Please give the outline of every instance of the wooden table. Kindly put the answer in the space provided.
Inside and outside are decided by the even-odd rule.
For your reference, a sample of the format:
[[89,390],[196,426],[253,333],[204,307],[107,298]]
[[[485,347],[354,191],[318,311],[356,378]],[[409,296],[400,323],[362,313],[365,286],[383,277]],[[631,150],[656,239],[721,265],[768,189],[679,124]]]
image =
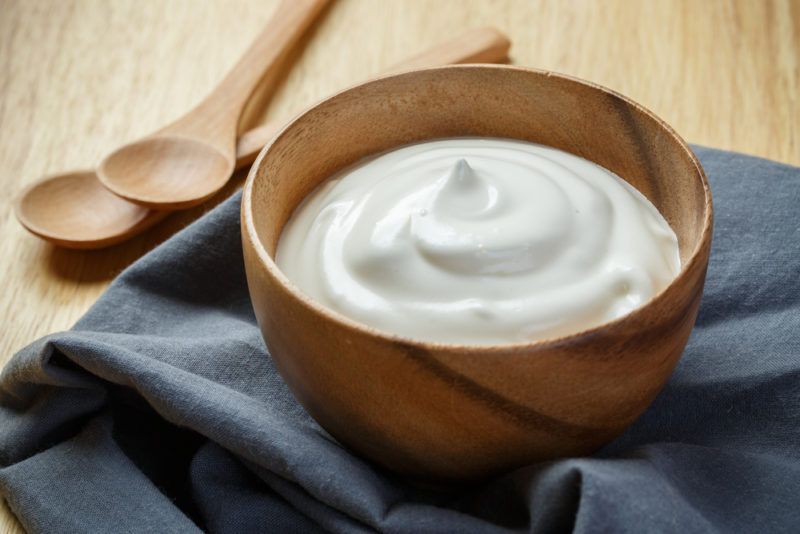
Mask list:
[[[56,249],[30,236],[17,224],[12,211],[12,197],[25,184],[47,173],[89,167],[115,146],[150,132],[183,112],[211,89],[268,18],[276,0],[113,0],[0,0],[0,184],[6,191],[0,200],[0,271],[2,275],[0,365],[17,350],[39,336],[67,328],[84,313],[119,271],[218,201],[171,218],[145,235],[105,251],[77,252]],[[660,1],[392,0],[340,0],[323,16],[273,100],[265,107],[254,107],[244,124],[250,126],[269,118],[285,117],[331,92],[365,78],[423,48],[469,27],[492,24],[512,37],[512,62],[573,74],[616,89],[655,111],[691,142],[750,153],[800,165],[800,0]],[[0,511],[0,531],[16,532],[20,527],[4,504]]]

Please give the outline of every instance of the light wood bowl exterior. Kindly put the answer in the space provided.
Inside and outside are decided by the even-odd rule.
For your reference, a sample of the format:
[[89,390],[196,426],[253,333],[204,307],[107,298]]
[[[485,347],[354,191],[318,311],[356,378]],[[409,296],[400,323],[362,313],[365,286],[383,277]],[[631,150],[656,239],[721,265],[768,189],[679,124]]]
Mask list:
[[[382,78],[351,88],[319,103],[296,118],[262,152],[249,174],[242,202],[242,233],[246,270],[254,309],[272,358],[299,401],[320,424],[346,446],[397,472],[426,480],[454,480],[484,477],[532,462],[591,453],[618,435],[646,409],[668,378],[682,352],[695,321],[707,267],[712,231],[712,204],[706,177],[694,154],[669,126],[639,105],[600,86],[552,73],[508,66],[465,65],[422,70]],[[328,176],[366,156],[411,142],[453,136],[509,137],[552,146],[597,162],[627,180],[653,202],[678,235],[683,268],[677,278],[650,302],[626,316],[591,330],[549,341],[482,347],[428,343],[384,334],[322,307],[300,292],[278,269],[272,258],[283,226],[300,201]]]

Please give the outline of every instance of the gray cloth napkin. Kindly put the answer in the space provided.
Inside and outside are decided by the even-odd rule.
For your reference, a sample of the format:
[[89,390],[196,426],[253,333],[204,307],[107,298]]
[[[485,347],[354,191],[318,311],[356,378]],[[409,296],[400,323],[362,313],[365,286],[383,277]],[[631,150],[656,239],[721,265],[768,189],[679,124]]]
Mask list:
[[479,485],[442,490],[420,489],[354,455],[329,436],[299,406],[276,371],[255,324],[244,277],[239,228],[238,194],[128,268],[71,331],[49,335],[19,352],[3,371],[0,385],[0,490],[25,527],[33,532],[222,532],[291,531],[489,532],[512,531],[553,532],[797,532],[800,527],[800,169],[747,156],[697,148],[715,192],[716,227],[708,279],[698,323],[676,372],[652,406],[624,435],[593,456],[527,466]]

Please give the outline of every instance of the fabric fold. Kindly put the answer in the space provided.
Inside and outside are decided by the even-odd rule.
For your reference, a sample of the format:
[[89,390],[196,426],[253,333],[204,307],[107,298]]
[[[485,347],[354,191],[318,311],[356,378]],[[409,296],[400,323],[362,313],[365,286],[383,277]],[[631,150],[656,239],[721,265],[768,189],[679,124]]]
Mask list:
[[696,147],[712,185],[716,213],[714,242],[700,317],[680,363],[654,404],[621,436],[594,455],[527,466],[480,484],[445,488],[422,487],[386,471],[341,446],[306,414],[276,371],[256,325],[245,281],[239,231],[239,194],[234,196],[126,269],[72,330],[48,336],[19,351],[0,374],[0,492],[30,532],[253,532],[371,532],[643,532],[794,532],[800,519],[800,169],[739,154]]

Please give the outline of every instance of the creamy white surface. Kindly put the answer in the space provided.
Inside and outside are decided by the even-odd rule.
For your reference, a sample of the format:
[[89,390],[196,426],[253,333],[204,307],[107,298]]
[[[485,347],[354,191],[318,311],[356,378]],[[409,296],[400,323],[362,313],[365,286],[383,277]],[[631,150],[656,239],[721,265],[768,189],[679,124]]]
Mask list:
[[512,140],[484,138],[455,138],[409,145],[361,162],[323,183],[297,208],[282,232],[275,259],[284,274],[314,300],[355,320],[387,332],[421,340],[463,344],[509,343],[558,337],[593,327],[625,314],[647,301],[674,278],[680,267],[676,236],[654,206],[630,185],[606,169],[574,155],[548,147]]

